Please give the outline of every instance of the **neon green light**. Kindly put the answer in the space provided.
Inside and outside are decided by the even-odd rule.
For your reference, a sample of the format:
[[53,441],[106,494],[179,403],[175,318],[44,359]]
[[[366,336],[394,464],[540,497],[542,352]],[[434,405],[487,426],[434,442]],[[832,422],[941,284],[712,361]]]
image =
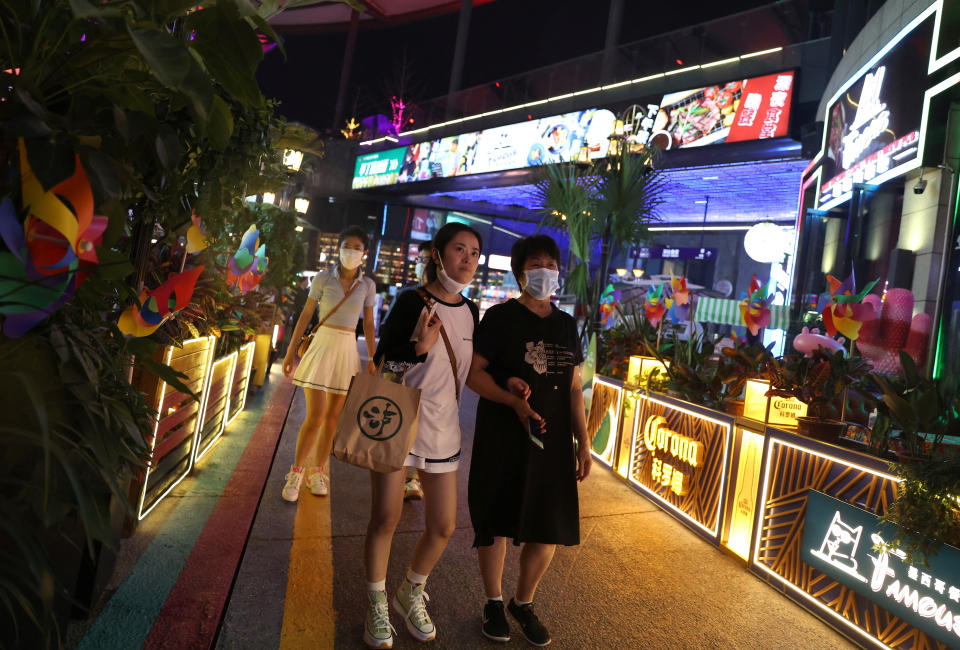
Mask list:
[[[941,376],[943,369],[943,364],[944,350],[946,343],[944,340],[944,328],[943,324],[946,317],[945,309],[941,308],[941,312],[940,321],[937,325],[937,342],[935,348],[935,356],[933,370],[933,377],[937,378]],[[957,195],[955,198],[955,204],[952,233],[956,234],[958,211],[960,211],[960,187],[959,185]],[[949,255],[946,249],[950,242],[944,242],[945,247],[944,254]],[[939,299],[944,300],[943,295]]]

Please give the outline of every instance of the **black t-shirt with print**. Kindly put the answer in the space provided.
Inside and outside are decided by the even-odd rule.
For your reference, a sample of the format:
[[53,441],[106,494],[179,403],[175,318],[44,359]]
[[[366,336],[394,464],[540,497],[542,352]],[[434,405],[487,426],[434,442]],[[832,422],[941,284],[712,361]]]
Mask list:
[[575,320],[555,307],[550,315],[542,318],[514,299],[491,308],[486,312],[475,333],[475,351],[489,362],[488,371],[501,386],[510,377],[520,377],[531,387],[530,405],[547,423],[542,449],[532,441],[526,427],[511,408],[483,399],[478,406],[468,490],[468,499],[476,546],[491,545],[494,537],[509,537],[517,544],[525,542],[570,545],[579,544],[579,510],[576,477],[576,462],[571,421],[571,387],[575,369],[583,361]]

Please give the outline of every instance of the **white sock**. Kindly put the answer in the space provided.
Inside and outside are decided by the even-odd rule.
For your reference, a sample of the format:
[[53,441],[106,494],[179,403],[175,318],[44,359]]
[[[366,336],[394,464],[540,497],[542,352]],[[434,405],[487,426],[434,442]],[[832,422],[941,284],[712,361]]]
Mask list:
[[515,598],[514,599],[514,603],[519,606],[522,606],[532,604],[533,601],[521,601]]
[[413,571],[412,568],[408,570],[406,577],[407,581],[414,585],[423,584],[427,581],[428,575],[422,575]]
[[367,582],[367,591],[376,591],[385,592],[385,579],[377,582]]
[[503,602],[502,594],[494,597],[488,597],[487,600],[490,601],[496,601]]

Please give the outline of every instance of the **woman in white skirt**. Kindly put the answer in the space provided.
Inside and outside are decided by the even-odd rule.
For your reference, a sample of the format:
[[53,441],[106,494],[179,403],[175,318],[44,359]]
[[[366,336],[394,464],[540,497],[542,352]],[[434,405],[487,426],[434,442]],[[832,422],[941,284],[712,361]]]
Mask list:
[[426,609],[425,583],[429,574],[439,560],[456,526],[457,480],[461,440],[458,400],[473,358],[473,334],[478,318],[478,307],[460,294],[472,281],[478,265],[482,244],[480,235],[466,224],[450,222],[438,230],[425,272],[426,286],[400,292],[381,328],[381,335],[375,359],[384,361],[384,370],[404,376],[406,384],[421,389],[418,432],[405,466],[418,468],[423,491],[425,526],[415,548],[406,575],[391,602],[387,599],[385,582],[392,538],[402,512],[405,472],[401,470],[390,473],[371,472],[371,513],[366,536],[364,559],[367,587],[367,610],[363,638],[369,648],[392,648],[394,631],[389,619],[389,602],[400,616],[409,633],[418,641],[429,641],[436,637],[436,628]]
[[[376,295],[376,285],[372,279],[361,275],[361,264],[368,247],[368,236],[360,227],[350,226],[339,235],[339,261],[335,269],[321,271],[314,277],[306,303],[296,325],[283,362],[283,373],[289,377],[293,372],[293,383],[304,388],[306,403],[306,417],[298,433],[294,464],[287,475],[281,496],[288,501],[297,501],[305,470],[307,485],[313,495],[324,496],[329,495],[329,473],[326,469],[339,416],[344,404],[351,380],[361,370],[355,331],[362,310],[364,335],[368,351],[367,373],[374,374],[373,356],[375,340],[373,307]],[[322,322],[294,373],[296,349],[310,322],[314,308]]]

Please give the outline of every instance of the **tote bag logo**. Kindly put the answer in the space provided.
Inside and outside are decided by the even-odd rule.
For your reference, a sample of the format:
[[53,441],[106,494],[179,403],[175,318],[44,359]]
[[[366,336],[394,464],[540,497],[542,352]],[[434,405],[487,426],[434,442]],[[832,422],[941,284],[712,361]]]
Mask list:
[[376,396],[368,399],[363,403],[358,411],[357,419],[359,428],[363,435],[373,440],[383,441],[391,438],[397,434],[401,427],[403,419],[401,410],[393,400],[382,396]]

